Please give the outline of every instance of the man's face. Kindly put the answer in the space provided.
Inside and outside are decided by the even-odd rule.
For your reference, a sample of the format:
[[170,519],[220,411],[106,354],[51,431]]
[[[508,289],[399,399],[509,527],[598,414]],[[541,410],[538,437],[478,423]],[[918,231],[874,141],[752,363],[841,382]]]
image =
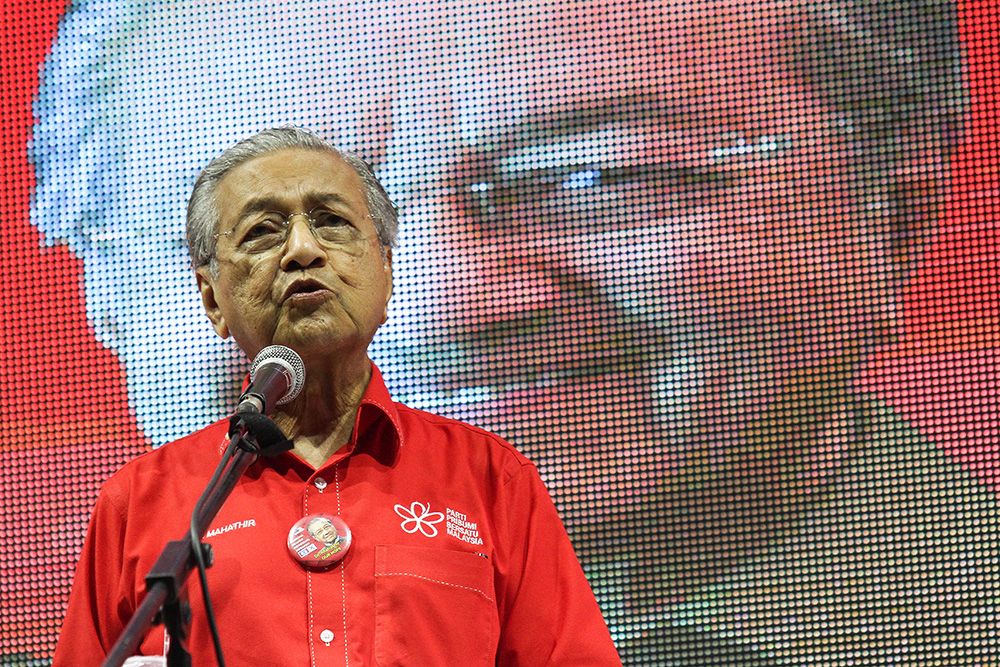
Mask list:
[[[88,313],[129,370],[158,391],[132,391],[145,425],[160,413],[161,369],[166,342],[186,351],[196,335],[178,247],[162,220],[178,220],[186,186],[175,157],[203,155],[227,133],[246,136],[264,126],[292,122],[317,129],[349,147],[365,144],[402,215],[396,307],[375,354],[404,399],[501,431],[538,461],[573,531],[613,512],[626,513],[676,479],[687,479],[711,497],[717,482],[731,478],[745,455],[766,461],[785,455],[802,463],[801,480],[822,480],[822,461],[834,464],[854,434],[846,408],[849,380],[883,318],[892,319],[894,273],[884,215],[888,189],[859,184],[848,123],[817,98],[791,66],[786,3],[656,1],[644,3],[443,3],[428,13],[409,0],[352,13],[335,4],[254,2],[211,16],[202,3],[169,3],[137,22],[124,67],[137,76],[102,79],[94,84],[114,97],[95,119],[125,118],[121,126],[83,134],[89,138],[126,136],[134,143],[112,150],[80,149],[128,167],[130,188],[109,201],[119,227],[137,224],[154,236],[158,300],[145,297],[147,277],[133,270],[154,244],[145,236],[120,233],[86,244]],[[288,277],[277,259],[239,262],[226,235],[219,243],[222,331],[233,330],[249,353],[273,339],[308,338],[309,322],[333,323],[359,345],[383,314],[383,293],[361,310],[372,316],[350,336],[347,319],[325,308],[293,319],[273,292]],[[191,326],[174,338],[174,329],[144,341],[148,323],[168,312],[182,313]],[[204,42],[177,38],[194,21],[227,24],[227,31],[205,31]],[[188,398],[192,384],[185,365],[175,364],[174,395]],[[227,55],[216,69],[185,66],[217,52]],[[164,47],[147,57],[165,29],[181,56]],[[168,85],[186,92],[164,108],[161,91]],[[128,253],[105,258],[104,243],[125,245]],[[47,199],[56,211],[67,198],[58,190]],[[302,27],[271,36],[274,22]],[[306,229],[295,215],[291,240]],[[62,129],[65,114],[54,113],[51,126]],[[283,213],[309,210],[296,200]],[[203,354],[195,371],[213,367]],[[94,31],[79,30],[84,47]],[[88,171],[71,177],[94,183]],[[144,296],[129,304],[121,293]]]
[[312,537],[323,542],[328,545],[335,543],[338,539],[338,535],[336,530],[331,521],[324,519],[319,519],[309,524],[308,530]]
[[[452,133],[464,149],[447,159],[427,191],[438,194],[404,212],[403,228],[428,218],[436,223],[443,274],[451,277],[436,313],[443,346],[457,347],[466,356],[443,372],[438,388],[454,397],[453,413],[502,430],[529,449],[555,485],[580,504],[566,510],[572,524],[614,510],[663,483],[663,470],[679,476],[712,460],[713,475],[733,473],[748,448],[802,448],[805,461],[815,448],[834,461],[851,437],[845,400],[848,382],[894,296],[874,285],[893,270],[882,222],[867,212],[842,120],[793,74],[772,33],[783,17],[776,9],[753,14],[724,2],[712,15],[664,2],[649,9],[663,20],[614,12],[602,3],[549,9],[541,20],[532,8],[512,9],[503,25],[482,39],[491,48],[443,57],[430,70],[450,92],[448,115],[423,121],[424,135],[397,118],[386,171],[393,174],[392,156],[432,151],[432,143]],[[561,457],[551,442],[573,443],[575,459]],[[821,443],[817,433],[826,429],[841,434]],[[427,147],[405,140],[424,136]],[[704,476],[692,482],[712,486]]]
[[206,266],[197,271],[204,304],[219,336],[231,336],[250,358],[266,345],[284,344],[304,354],[342,355],[346,362],[364,359],[368,345],[385,316],[391,289],[391,268],[388,254],[382,252],[376,229],[369,214],[360,177],[343,159],[331,152],[291,148],[266,154],[237,166],[217,184],[216,203],[220,216],[216,256],[219,268],[217,276]]

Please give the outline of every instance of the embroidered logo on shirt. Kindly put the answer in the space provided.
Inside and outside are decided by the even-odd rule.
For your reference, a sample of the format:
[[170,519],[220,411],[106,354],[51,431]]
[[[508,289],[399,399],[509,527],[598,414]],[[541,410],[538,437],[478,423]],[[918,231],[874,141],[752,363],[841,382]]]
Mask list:
[[438,530],[435,525],[444,520],[444,515],[440,512],[430,512],[430,505],[414,501],[408,508],[400,504],[394,505],[394,510],[398,516],[404,519],[400,525],[405,532],[413,534],[419,530],[425,537],[432,538],[438,536]]
[[473,545],[482,545],[483,541],[479,534],[477,522],[469,521],[466,514],[450,508],[446,508],[446,534]]

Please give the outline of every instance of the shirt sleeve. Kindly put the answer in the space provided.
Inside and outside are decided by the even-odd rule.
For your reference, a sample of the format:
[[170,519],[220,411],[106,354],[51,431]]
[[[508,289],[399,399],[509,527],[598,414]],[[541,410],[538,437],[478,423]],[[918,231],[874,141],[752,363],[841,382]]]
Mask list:
[[521,466],[506,484],[502,498],[506,506],[506,536],[502,563],[498,563],[498,599],[501,627],[497,667],[558,666],[605,666],[622,665],[594,596],[551,499],[533,465]]
[[100,665],[113,645],[131,614],[127,596],[123,594],[122,585],[124,574],[123,552],[125,529],[125,518],[105,486],[99,497],[92,514],[85,542],[76,570],[67,612],[60,634],[55,653],[53,667],[70,667],[78,665]]

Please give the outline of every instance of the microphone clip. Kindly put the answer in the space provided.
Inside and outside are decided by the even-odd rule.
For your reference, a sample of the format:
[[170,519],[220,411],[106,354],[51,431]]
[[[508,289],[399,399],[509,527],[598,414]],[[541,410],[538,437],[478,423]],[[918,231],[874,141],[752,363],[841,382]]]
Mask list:
[[228,435],[237,446],[245,451],[268,458],[274,457],[293,448],[293,444],[274,421],[265,415],[248,411],[238,412],[230,418]]

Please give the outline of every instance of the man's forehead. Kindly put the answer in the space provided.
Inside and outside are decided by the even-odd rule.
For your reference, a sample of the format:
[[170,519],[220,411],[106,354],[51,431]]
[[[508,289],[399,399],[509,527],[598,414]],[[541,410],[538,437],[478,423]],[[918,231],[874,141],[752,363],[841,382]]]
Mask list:
[[[618,95],[637,88],[675,88],[710,77],[735,79],[758,60],[745,46],[762,30],[774,29],[779,3],[755,3],[752,8],[733,0],[693,3],[683,0],[620,3],[607,0],[567,3],[538,0],[487,5],[469,0],[442,2],[431,11],[417,0],[372,0],[358,4],[299,2],[280,3],[258,0],[215,14],[202,2],[169,3],[149,13],[122,48],[116,68],[130,73],[120,101],[124,113],[135,114],[135,135],[158,134],[164,142],[192,140],[199,131],[188,120],[199,117],[198,127],[215,127],[209,140],[217,151],[257,126],[290,123],[305,126],[377,160],[394,125],[445,114],[465,129],[482,123],[484,112],[515,117],[533,108],[550,106],[560,99]],[[163,43],[162,34],[189,34],[192,38],[150,50],[149,44]],[[185,91],[162,106],[164,86]],[[173,132],[142,131],[149,123],[180,130]],[[228,127],[236,136],[219,136]]]
[[303,148],[290,148],[264,153],[233,168],[218,183],[216,198],[220,208],[244,207],[255,202],[262,206],[282,207],[337,202],[358,209],[359,214],[366,211],[363,184],[355,169],[340,156],[332,151]]
[[424,116],[448,117],[460,130],[465,143],[475,143],[490,133],[484,127],[503,127],[546,110],[557,112],[586,107],[599,100],[657,95],[682,101],[687,108],[741,107],[763,82],[775,76],[776,65],[762,49],[754,49],[781,27],[785,9],[765,3],[747,9],[745,4],[724,0],[700,3],[661,0],[656,2],[621,4],[608,2],[570,3],[517,2],[504,4],[487,17],[471,11],[448,30],[438,24],[436,39],[444,48],[426,50],[410,61],[411,71],[400,79],[401,96],[416,100],[441,99],[439,111]]
[[[724,78],[740,81],[762,59],[742,46],[760,26],[774,28],[773,10],[756,3],[751,10],[734,0],[693,3],[683,0],[620,3],[609,0],[563,3],[538,0],[484,4],[466,0],[448,0],[432,7],[416,0],[368,0],[361,3],[256,0],[220,6],[195,0],[144,6],[126,34],[94,66],[109,69],[95,99],[106,110],[93,118],[118,118],[130,128],[129,133],[103,132],[115,142],[142,143],[142,151],[127,148],[120,188],[126,192],[147,192],[150,181],[188,186],[178,164],[192,174],[214,154],[262,127],[295,123],[385,165],[386,184],[398,198],[411,182],[433,176],[422,165],[445,162],[456,143],[467,144],[539,110],[576,107],[589,100],[627,96],[640,89],[684,98],[736,90]],[[390,141],[395,164],[381,161]],[[164,105],[163,90],[178,91]]]

